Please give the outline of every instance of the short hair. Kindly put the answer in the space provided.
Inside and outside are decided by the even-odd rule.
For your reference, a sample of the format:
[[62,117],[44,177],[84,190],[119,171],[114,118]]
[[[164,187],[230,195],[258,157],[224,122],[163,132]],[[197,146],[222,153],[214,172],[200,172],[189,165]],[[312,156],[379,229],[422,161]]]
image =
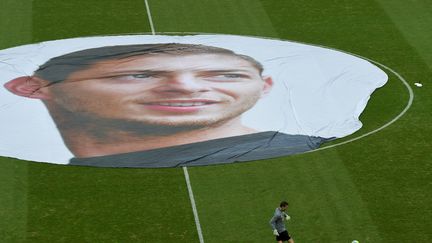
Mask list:
[[280,207],[283,207],[288,206],[288,202],[287,201],[283,201],[280,203]]
[[125,45],[107,46],[82,50],[55,57],[49,60],[38,68],[33,75],[53,83],[62,81],[68,78],[72,73],[89,68],[91,65],[104,60],[121,59],[137,56],[167,54],[168,55],[186,55],[209,54],[214,54],[231,56],[246,60],[262,74],[263,68],[262,64],[257,61],[253,58],[249,56],[239,54],[227,49],[217,47],[195,44],[165,43],[167,44],[147,44]]

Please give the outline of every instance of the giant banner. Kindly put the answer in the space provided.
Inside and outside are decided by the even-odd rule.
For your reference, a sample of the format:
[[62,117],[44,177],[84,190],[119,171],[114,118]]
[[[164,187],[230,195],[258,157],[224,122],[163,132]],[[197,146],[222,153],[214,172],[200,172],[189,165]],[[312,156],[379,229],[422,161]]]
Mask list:
[[350,135],[362,127],[359,117],[373,91],[387,82],[387,75],[380,69],[364,59],[338,51],[326,48],[280,40],[229,35],[199,35],[177,36],[151,35],[127,35],[77,38],[51,41],[12,48],[0,51],[0,115],[0,155],[35,161],[62,164],[115,167],[142,167],[151,168],[208,165],[263,159],[306,152],[317,148],[324,142]]

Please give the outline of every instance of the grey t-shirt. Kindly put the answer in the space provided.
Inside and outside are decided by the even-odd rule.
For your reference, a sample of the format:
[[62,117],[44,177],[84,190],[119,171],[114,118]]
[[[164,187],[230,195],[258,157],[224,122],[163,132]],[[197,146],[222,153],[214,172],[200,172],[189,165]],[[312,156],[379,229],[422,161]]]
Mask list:
[[83,158],[71,158],[69,165],[80,165],[104,167],[129,167],[154,168],[192,166],[198,166],[220,164],[264,159],[300,153],[318,148],[325,139],[318,137],[313,137],[301,135],[289,135],[271,131],[217,139],[201,142],[143,151],[133,152],[103,156]]
[[285,213],[280,210],[280,208],[276,208],[275,211],[274,216],[271,218],[270,223],[271,226],[273,230],[275,229],[280,233],[286,230],[284,222],[284,217]]

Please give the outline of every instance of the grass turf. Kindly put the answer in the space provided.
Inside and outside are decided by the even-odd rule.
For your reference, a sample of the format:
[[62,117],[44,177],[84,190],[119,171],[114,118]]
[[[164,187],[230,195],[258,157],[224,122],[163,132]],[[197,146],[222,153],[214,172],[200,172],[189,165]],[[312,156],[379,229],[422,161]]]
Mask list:
[[[149,0],[156,32],[192,32],[225,33],[272,37],[322,45],[355,53],[383,63],[400,73],[410,82],[423,81],[426,85],[421,89],[415,89],[416,98],[410,111],[396,123],[376,134],[346,145],[314,153],[234,165],[190,168],[190,174],[206,242],[268,242],[273,240],[267,222],[280,199],[290,200],[292,220],[289,224],[290,231],[298,242],[349,242],[354,239],[364,242],[429,242],[432,238],[430,233],[431,199],[426,192],[431,191],[431,144],[426,135],[431,134],[430,117],[432,99],[427,91],[431,62],[430,32],[425,28],[431,23],[430,4],[424,0],[409,4],[403,1],[358,1],[326,0],[322,1],[236,0],[177,1],[173,0],[154,1]],[[82,241],[125,242],[165,242],[171,240],[182,242],[198,242],[181,169],[145,170],[83,168],[38,164],[6,158],[1,158],[0,169],[1,187],[0,212],[3,219],[0,228],[0,237],[6,242],[67,242]],[[1,33],[11,33],[0,40],[0,48],[53,39],[92,35],[145,32],[150,32],[143,1],[85,1],[63,2],[50,0],[20,1],[7,1],[0,2]],[[407,100],[407,91],[393,75],[386,86],[375,93],[362,117],[364,128],[353,136],[372,130],[388,121],[402,110]]]

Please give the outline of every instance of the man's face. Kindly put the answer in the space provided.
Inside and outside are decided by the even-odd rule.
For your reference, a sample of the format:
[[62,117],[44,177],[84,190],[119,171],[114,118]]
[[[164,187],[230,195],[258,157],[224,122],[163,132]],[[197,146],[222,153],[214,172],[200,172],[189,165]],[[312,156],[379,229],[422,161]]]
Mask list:
[[203,54],[179,56],[164,54],[159,54],[104,61],[99,62],[84,70],[73,73],[65,81],[49,86],[48,91],[52,98],[49,103],[73,113],[99,119],[137,122],[149,125],[174,126],[208,126],[235,118],[252,107],[264,93],[271,89],[271,78],[262,78],[258,70],[248,61],[233,56],[213,54]]

